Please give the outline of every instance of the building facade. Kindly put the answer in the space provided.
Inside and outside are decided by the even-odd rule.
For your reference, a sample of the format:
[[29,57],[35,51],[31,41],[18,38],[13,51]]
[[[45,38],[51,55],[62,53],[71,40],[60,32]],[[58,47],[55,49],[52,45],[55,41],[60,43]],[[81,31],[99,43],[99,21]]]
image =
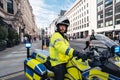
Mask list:
[[54,19],[50,25],[49,24],[48,31],[48,35],[51,36],[55,31],[55,26],[56,28],[55,23],[57,20],[56,18],[55,21]]
[[118,36],[120,29],[120,0],[97,0],[97,32],[99,33],[103,33],[108,36],[112,38],[118,38]]
[[[28,0],[0,0],[0,19],[7,25],[9,26],[7,27],[10,27],[16,30],[20,36],[21,37],[21,41],[23,41],[23,38],[24,34],[28,34],[33,35],[37,34],[36,32],[37,28],[35,24],[34,17],[34,15],[32,13],[32,9]],[[2,21],[0,24],[3,24]]]
[[70,9],[69,8],[65,14],[65,16],[67,16],[70,21],[70,25],[68,29],[68,33],[67,33],[69,37],[76,38],[84,38],[91,34],[92,30],[96,30],[97,25],[95,24],[97,24],[96,21],[97,20],[96,15],[97,17],[96,12],[96,0],[76,0],[76,2],[72,5]]

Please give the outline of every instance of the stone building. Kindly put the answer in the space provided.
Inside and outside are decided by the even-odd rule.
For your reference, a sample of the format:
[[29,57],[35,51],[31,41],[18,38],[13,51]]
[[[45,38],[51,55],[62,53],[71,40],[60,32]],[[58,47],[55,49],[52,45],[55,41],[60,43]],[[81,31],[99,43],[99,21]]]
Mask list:
[[5,26],[10,27],[16,30],[20,36],[22,42],[23,40],[24,33],[25,34],[29,34],[33,36],[37,35],[37,27],[34,20],[34,16],[32,12],[32,6],[31,8],[30,4],[28,0],[0,0],[0,24],[3,25],[7,25]]

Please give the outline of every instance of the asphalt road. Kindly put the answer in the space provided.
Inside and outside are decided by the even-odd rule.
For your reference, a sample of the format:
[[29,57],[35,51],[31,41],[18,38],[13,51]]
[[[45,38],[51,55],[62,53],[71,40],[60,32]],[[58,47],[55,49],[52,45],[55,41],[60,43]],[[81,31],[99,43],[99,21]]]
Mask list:
[[[17,80],[15,79],[20,80],[26,80],[25,76],[24,75],[23,68],[24,70],[24,65],[23,63],[26,57],[26,49],[24,45],[25,44],[21,44],[21,45],[13,47],[14,48],[8,48],[7,50],[3,51],[0,52],[0,65],[1,63],[0,68],[0,79],[5,80]],[[71,41],[70,43],[71,47],[72,47],[79,51],[84,48],[82,47],[86,45],[83,44],[83,42],[79,41]],[[40,49],[41,45],[39,42],[34,43],[32,44],[32,48],[31,52],[35,49],[37,48]]]
[[[0,80],[27,80],[24,74],[24,61],[26,58],[26,49],[24,44],[21,44],[12,48],[9,48],[5,50],[0,52]],[[81,40],[74,40],[70,41],[70,46],[76,50],[80,51],[80,53],[85,46],[85,41],[87,41],[83,39]],[[38,42],[34,42],[32,45],[31,52],[35,50],[33,49],[41,49],[41,41],[36,41]],[[101,46],[103,46],[101,43],[97,42],[94,44]]]
[[70,46],[76,50],[81,52],[82,50],[85,46],[85,41],[71,41],[70,44]]
[[[24,70],[23,72],[24,66],[24,64],[23,64],[26,57],[26,49],[22,43],[21,45],[13,47],[13,48],[8,49],[4,51],[1,51],[0,54],[1,55],[0,58],[0,80],[27,80],[25,76],[24,75]],[[72,47],[77,50],[79,51],[83,51],[82,50],[85,46],[85,40],[81,40],[83,41],[70,41],[70,43],[71,47]],[[32,44],[31,52],[35,49],[37,48],[38,49],[42,48],[41,47],[41,45],[39,41]]]

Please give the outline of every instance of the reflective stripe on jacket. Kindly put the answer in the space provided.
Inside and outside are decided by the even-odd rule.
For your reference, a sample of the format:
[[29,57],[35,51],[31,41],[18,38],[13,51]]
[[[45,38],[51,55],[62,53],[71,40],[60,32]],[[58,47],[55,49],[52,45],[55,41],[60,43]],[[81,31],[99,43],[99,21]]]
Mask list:
[[70,46],[69,42],[65,39],[63,37],[59,32],[55,32],[52,36],[50,40],[50,55],[51,61],[50,61],[52,66],[55,66],[59,64],[66,63],[67,63],[70,58],[71,57],[72,57],[74,49],[72,48],[70,48]]

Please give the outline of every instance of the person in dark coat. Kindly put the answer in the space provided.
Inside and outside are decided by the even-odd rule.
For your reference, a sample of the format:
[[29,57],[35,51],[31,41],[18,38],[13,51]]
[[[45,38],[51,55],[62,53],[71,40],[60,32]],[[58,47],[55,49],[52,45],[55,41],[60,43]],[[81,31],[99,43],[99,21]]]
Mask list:
[[46,37],[46,46],[49,47],[49,39],[50,38]]

